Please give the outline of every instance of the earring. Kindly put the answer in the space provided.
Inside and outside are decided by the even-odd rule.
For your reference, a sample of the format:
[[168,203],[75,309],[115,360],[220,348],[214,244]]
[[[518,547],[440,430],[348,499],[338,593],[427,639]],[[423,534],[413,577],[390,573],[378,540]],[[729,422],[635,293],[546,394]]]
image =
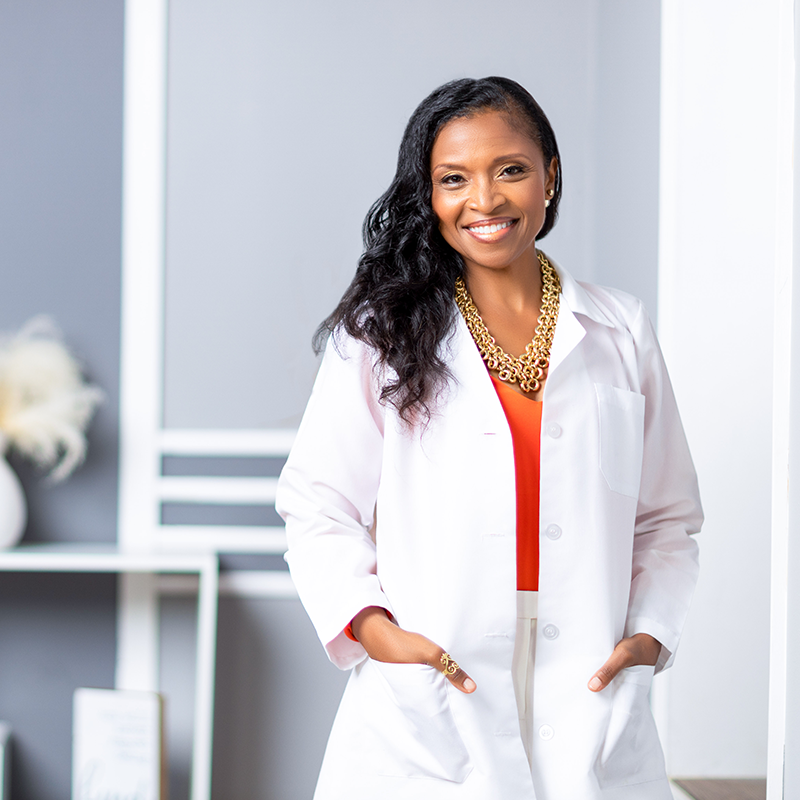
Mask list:
[[550,200],[548,199],[546,199],[545,204],[544,204],[547,209],[550,205]]
[[551,198],[554,196],[555,192],[553,188],[550,188],[547,193],[549,198]]

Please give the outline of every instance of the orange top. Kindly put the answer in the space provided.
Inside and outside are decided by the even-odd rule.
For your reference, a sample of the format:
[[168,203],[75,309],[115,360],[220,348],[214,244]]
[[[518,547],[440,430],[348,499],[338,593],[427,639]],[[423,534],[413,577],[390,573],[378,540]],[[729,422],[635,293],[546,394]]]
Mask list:
[[542,411],[542,402],[529,399],[492,375],[492,381],[507,418],[512,436],[514,451],[516,486],[517,590],[538,591],[539,579],[539,510],[540,490],[539,481],[540,459],[540,435]]

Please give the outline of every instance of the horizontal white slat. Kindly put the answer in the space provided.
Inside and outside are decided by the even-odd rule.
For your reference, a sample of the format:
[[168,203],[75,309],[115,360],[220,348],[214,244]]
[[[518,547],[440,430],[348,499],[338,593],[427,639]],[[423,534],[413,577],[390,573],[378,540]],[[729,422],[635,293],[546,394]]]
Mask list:
[[253,456],[274,457],[287,456],[296,436],[296,429],[217,430],[203,430],[174,429],[162,430],[157,434],[156,445],[162,455],[238,456]]
[[33,572],[70,572],[74,573],[93,572],[118,573],[151,572],[197,573],[205,571],[214,563],[199,553],[187,552],[183,554],[125,552],[112,546],[96,545],[83,547],[32,545],[0,551],[0,571]]
[[157,530],[155,540],[156,546],[160,551],[210,552],[283,554],[287,548],[286,536],[283,527],[251,526],[216,526],[162,525]]
[[[262,597],[282,599],[297,598],[297,591],[288,573],[275,571],[247,571],[222,572],[219,579],[219,595],[228,596]],[[169,576],[159,576],[158,583],[159,592],[166,595],[181,596],[196,594],[198,589],[198,580],[194,575]]]
[[156,487],[157,495],[161,501],[187,502],[221,504],[274,504],[278,482],[276,478],[211,477],[162,477],[158,479]]

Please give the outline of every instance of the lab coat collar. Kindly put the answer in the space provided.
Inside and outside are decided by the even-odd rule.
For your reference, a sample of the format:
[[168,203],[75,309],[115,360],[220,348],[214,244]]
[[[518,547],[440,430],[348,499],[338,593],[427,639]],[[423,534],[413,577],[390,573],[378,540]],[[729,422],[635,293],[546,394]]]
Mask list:
[[612,327],[616,324],[592,298],[583,287],[571,275],[548,256],[549,261],[558,273],[561,285],[561,300],[575,314],[579,314],[607,327]]
[[[552,374],[586,335],[586,329],[580,317],[587,318],[605,326],[614,326],[615,324],[594,301],[589,294],[571,275],[548,256],[551,263],[558,273],[561,285],[561,295],[559,312],[550,357],[550,373]],[[483,392],[487,397],[496,400],[495,392],[486,377],[485,367],[462,316],[457,314],[455,336],[453,342],[456,359],[454,367],[461,380],[473,381],[474,390]],[[496,403],[489,403],[489,406],[501,407]]]

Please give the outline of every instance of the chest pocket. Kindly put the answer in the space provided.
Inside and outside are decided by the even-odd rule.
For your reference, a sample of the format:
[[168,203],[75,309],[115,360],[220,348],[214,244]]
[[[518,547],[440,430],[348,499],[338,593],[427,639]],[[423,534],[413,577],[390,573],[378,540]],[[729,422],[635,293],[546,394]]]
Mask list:
[[610,489],[615,492],[634,498],[638,497],[642,469],[645,396],[634,392],[605,384],[595,384],[599,415],[600,469]]

